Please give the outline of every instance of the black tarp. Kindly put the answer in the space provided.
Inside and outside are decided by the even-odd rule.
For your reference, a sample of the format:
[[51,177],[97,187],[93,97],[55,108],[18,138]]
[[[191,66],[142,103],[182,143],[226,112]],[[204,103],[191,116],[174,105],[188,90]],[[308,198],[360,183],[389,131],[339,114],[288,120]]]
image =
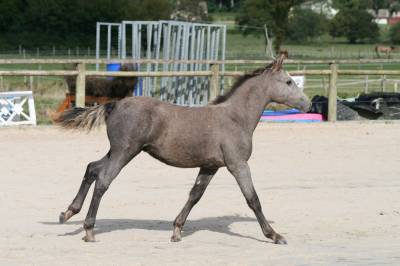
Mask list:
[[[317,95],[312,98],[312,106],[309,112],[311,113],[315,113],[322,114],[326,120],[328,116],[328,98],[324,96],[321,96]],[[359,120],[360,118],[357,112],[351,108],[342,103],[342,101],[338,100],[337,103],[337,120],[341,121],[348,120]]]
[[[337,120],[350,120],[369,119],[373,120],[380,119],[400,119],[400,93],[386,92],[374,92],[367,94],[362,94],[353,101],[339,100],[337,102]],[[310,111],[312,113],[321,113],[326,119],[328,112],[328,97],[318,95],[313,97],[312,102],[312,107]]]

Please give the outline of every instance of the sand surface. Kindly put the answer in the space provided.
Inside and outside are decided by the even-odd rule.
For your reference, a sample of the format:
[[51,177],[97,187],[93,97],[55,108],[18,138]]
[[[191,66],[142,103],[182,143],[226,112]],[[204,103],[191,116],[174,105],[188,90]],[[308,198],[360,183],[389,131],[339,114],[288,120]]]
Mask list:
[[253,154],[249,162],[254,182],[266,216],[275,230],[285,236],[289,244],[285,246],[275,245],[263,237],[259,226],[235,182],[226,169],[221,169],[212,181],[203,198],[190,214],[183,233],[183,240],[177,244],[169,242],[173,220],[183,206],[198,170],[174,168],[163,164],[143,153],[136,157],[121,173],[104,196],[98,213],[96,243],[85,243],[80,239],[84,235],[82,224],[89,204],[87,199],[81,212],[64,225],[57,224],[59,212],[65,210],[77,192],[87,164],[102,157],[109,147],[104,129],[89,134],[65,132],[52,127],[0,129],[0,265],[247,265],[400,265],[400,123],[394,123],[328,123],[310,125],[300,124],[262,124],[255,131]]

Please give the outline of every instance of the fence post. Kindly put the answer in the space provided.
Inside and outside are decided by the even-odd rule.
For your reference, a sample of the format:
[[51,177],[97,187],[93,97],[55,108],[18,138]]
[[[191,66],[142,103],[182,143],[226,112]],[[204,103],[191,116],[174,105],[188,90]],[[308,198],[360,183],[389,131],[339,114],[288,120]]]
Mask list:
[[385,92],[386,88],[386,75],[382,75],[384,76],[381,78],[381,91],[384,92]]
[[336,88],[337,83],[337,79],[338,75],[337,71],[338,69],[337,64],[333,62],[330,65],[331,72],[330,77],[330,83],[328,95],[328,121],[333,122],[337,121],[337,86]]
[[[37,81],[36,88],[39,88],[40,86],[40,82],[41,78],[39,75],[36,79]],[[38,70],[42,70],[42,66],[40,64],[38,67]]]
[[219,95],[219,91],[220,77],[219,65],[218,64],[215,64],[211,65],[211,72],[212,72],[210,88],[210,95],[209,100],[213,100],[214,99]]
[[85,107],[85,89],[86,75],[85,64],[81,62],[77,64],[77,68],[78,74],[76,80],[76,88],[75,103],[76,107]]
[[32,92],[34,90],[33,83],[34,85],[33,76],[30,76],[29,79],[29,87],[31,88],[29,88]]
[[366,75],[365,78],[365,82],[364,93],[367,94],[368,93],[368,89],[369,83],[368,85],[369,79],[368,75]]

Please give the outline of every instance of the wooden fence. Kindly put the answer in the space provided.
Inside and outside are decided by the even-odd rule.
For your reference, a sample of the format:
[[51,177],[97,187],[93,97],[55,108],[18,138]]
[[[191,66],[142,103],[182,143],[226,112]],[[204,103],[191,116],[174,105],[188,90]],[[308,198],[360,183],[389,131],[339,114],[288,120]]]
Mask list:
[[[219,87],[219,81],[221,77],[235,77],[243,75],[244,71],[220,71],[220,65],[223,64],[227,65],[232,64],[238,65],[243,64],[268,64],[272,61],[256,60],[233,60],[219,61],[199,60],[195,61],[191,60],[182,61],[146,60],[94,60],[90,59],[86,60],[62,59],[0,59],[0,65],[9,64],[76,64],[76,70],[52,70],[48,71],[38,70],[22,70],[0,71],[0,76],[77,76],[76,83],[76,106],[83,107],[85,103],[85,81],[87,76],[97,76],[120,77],[126,76],[137,77],[198,76],[206,76],[211,78],[210,87],[210,99],[214,98],[218,95]],[[400,75],[400,70],[340,70],[338,64],[355,64],[378,63],[400,63],[400,60],[339,60],[335,61],[319,60],[286,60],[286,64],[299,64],[303,65],[310,64],[324,64],[329,65],[329,69],[323,70],[302,70],[288,71],[292,75],[327,75],[330,79],[328,93],[328,121],[332,122],[336,121],[337,100],[337,83],[338,75]],[[190,63],[211,64],[210,71],[186,71],[164,72],[134,72],[118,71],[114,72],[100,71],[90,71],[85,69],[87,64],[98,64],[117,63],[159,64],[172,63]]]

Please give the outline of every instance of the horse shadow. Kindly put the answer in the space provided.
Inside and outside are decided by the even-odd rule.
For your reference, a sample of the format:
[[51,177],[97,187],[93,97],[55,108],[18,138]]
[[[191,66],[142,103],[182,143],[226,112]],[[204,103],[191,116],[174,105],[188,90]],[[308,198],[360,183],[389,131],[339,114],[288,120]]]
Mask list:
[[[228,215],[230,216],[210,217],[187,221],[182,231],[182,237],[190,236],[191,235],[198,231],[206,230],[208,231],[226,234],[230,236],[245,238],[261,242],[269,243],[268,239],[263,239],[263,240],[250,236],[230,231],[230,227],[233,223],[240,222],[253,222],[252,226],[258,226],[257,220],[255,218],[245,217],[237,215]],[[128,230],[135,229],[161,231],[172,231],[173,228],[172,221],[162,220],[132,219],[97,219],[94,233],[98,235],[99,234],[107,233],[115,231]],[[58,235],[59,236],[67,236],[76,235],[82,233],[84,229],[83,228],[79,228],[73,231]],[[65,224],[82,225],[84,221],[70,221]],[[39,222],[46,225],[60,225],[56,222]],[[273,223],[273,221],[268,221],[269,223]]]

